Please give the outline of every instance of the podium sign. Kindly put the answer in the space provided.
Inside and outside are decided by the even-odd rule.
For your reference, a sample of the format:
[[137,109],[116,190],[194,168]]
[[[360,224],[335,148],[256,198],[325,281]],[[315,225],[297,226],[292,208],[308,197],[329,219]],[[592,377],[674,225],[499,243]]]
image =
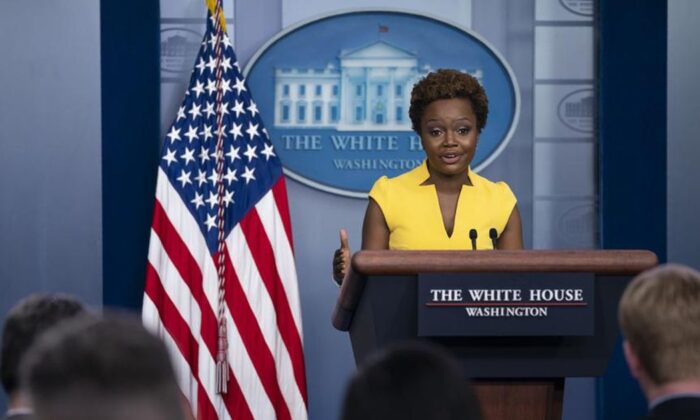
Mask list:
[[556,273],[548,272],[492,273],[427,273],[418,275],[418,335],[424,337],[459,336],[594,336],[594,275],[590,273]]

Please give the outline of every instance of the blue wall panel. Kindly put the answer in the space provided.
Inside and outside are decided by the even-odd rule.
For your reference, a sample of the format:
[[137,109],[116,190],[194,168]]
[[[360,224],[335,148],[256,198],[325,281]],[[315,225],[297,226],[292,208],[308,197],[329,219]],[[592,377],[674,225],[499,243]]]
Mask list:
[[[601,0],[599,4],[599,131],[600,147],[599,151],[601,208],[601,247],[608,249],[648,249],[654,251],[662,262],[666,260],[666,135],[667,1]],[[604,420],[633,419],[640,418],[646,411],[646,404],[635,381],[629,376],[619,345],[606,374],[599,382],[598,419]]]
[[103,296],[105,306],[119,306],[139,310],[142,299],[147,251],[158,161],[159,149],[159,6],[158,1],[121,0],[123,1],[101,1],[102,89],[102,160],[103,188],[103,235],[104,239],[103,258],[104,277]]

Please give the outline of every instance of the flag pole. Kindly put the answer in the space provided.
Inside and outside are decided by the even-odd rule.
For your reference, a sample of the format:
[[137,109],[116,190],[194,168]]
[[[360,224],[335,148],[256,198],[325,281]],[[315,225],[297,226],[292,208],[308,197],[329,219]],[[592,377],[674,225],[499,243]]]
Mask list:
[[215,42],[213,46],[216,63],[216,71],[215,75],[217,92],[215,100],[216,114],[216,126],[217,140],[215,154],[216,158],[217,190],[218,207],[217,216],[217,251],[218,255],[217,262],[218,288],[218,329],[216,371],[216,392],[220,394],[226,394],[229,376],[227,358],[228,342],[225,312],[225,212],[224,198],[225,194],[224,177],[223,138],[224,134],[223,123],[223,99],[222,76],[223,71],[221,66],[222,56],[221,44],[223,31],[222,22],[223,8],[221,0],[217,0],[215,5],[214,20]]

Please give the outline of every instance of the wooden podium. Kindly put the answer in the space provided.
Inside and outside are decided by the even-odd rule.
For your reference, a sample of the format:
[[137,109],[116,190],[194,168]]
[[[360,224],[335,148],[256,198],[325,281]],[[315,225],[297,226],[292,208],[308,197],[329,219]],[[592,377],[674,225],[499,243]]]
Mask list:
[[[633,276],[657,264],[657,256],[649,251],[621,250],[569,251],[359,251],[352,257],[352,277],[342,286],[332,317],[334,328],[349,332],[357,365],[374,351],[395,342],[411,339],[421,339],[440,344],[449,350],[463,366],[465,376],[472,378],[482,408],[484,420],[516,419],[523,420],[557,420],[561,418],[565,377],[594,377],[604,373],[618,333],[617,320],[617,304],[624,289]],[[488,280],[489,276],[518,276],[527,278],[567,276],[577,272],[589,276],[591,287],[590,333],[570,335],[557,333],[486,335],[420,336],[418,317],[424,303],[419,301],[419,276],[439,277],[455,275],[467,288],[472,279]]]

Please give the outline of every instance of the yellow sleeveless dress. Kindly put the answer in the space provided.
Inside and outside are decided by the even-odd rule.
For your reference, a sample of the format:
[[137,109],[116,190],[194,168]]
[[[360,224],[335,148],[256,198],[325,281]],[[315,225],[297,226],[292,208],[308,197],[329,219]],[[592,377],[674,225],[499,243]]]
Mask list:
[[421,165],[410,171],[393,178],[381,177],[375,183],[369,194],[381,208],[390,232],[389,249],[426,250],[472,250],[469,232],[472,228],[477,230],[477,249],[493,249],[492,242],[489,236],[489,229],[495,228],[499,236],[503,231],[517,201],[509,186],[504,182],[492,182],[469,170],[469,178],[472,184],[463,186],[458,200],[453,231],[451,236],[447,235],[442,218],[435,185],[420,185],[430,177],[425,160]]

